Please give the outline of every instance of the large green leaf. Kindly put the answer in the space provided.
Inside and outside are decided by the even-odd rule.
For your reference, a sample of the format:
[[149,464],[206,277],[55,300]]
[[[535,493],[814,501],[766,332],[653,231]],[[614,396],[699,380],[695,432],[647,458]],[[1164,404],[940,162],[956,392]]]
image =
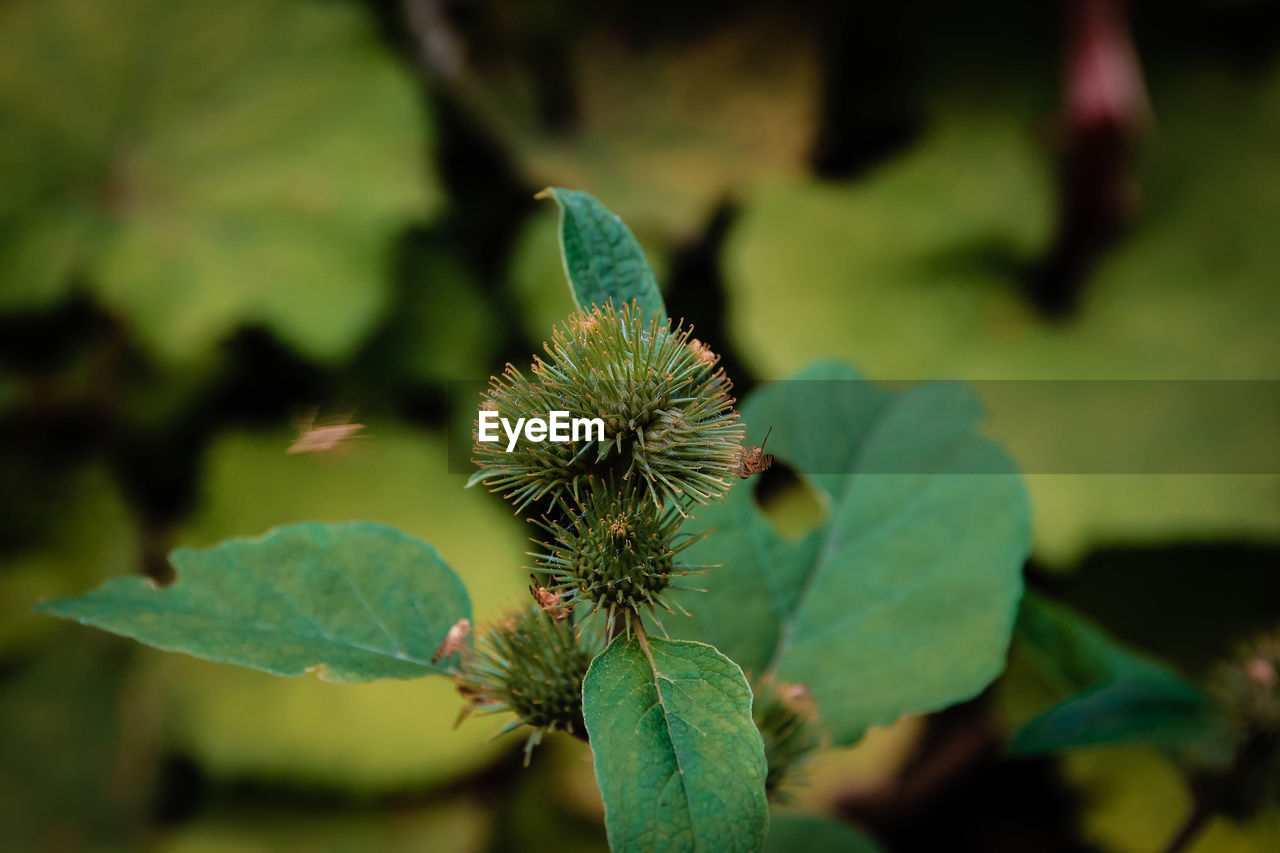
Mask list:
[[712,647],[693,642],[619,637],[592,663],[583,684],[584,716],[594,755],[596,775],[604,799],[610,848],[617,853],[633,851],[751,851],[761,848],[769,823],[764,784],[767,770],[762,741],[751,718],[752,693],[739,667]]
[[976,430],[982,409],[962,385],[926,385],[895,393],[863,381],[849,366],[824,362],[801,372],[794,380],[765,387],[747,398],[742,411],[753,438],[773,427],[768,448],[807,479],[826,506],[826,524],[798,541],[787,540],[771,527],[745,484],[733,490],[725,503],[700,509],[690,529],[711,528],[714,532],[688,551],[690,561],[715,565],[704,581],[709,592],[687,594],[683,600],[695,619],[667,618],[667,627],[716,646],[753,674],[775,673],[783,681],[808,685],[836,745],[852,743],[867,726],[890,723],[900,715],[938,709],[976,694],[1002,670],[1021,588],[1021,568],[1029,547],[1029,509],[1018,473],[1001,450]]
[[259,539],[233,539],[201,552],[182,548],[171,555],[178,579],[163,589],[142,577],[116,578],[84,596],[37,605],[40,611],[99,627],[169,651],[179,651],[210,660],[240,664],[278,675],[299,675],[314,668],[325,681],[355,682],[386,678],[411,678],[439,671],[430,659],[455,621],[471,616],[465,587],[432,546],[385,525],[357,522],[337,524],[304,523],[275,529]]
[[633,301],[646,318],[656,314],[660,320],[666,318],[665,307],[653,273],[638,242],[623,222],[588,193],[551,187],[544,191],[558,203],[560,210],[559,232],[562,260],[572,293],[579,307],[585,308],[610,302],[619,309],[625,303]]
[[881,848],[867,838],[845,824],[821,816],[788,814],[772,818],[764,853],[866,853],[878,853]]
[[[497,723],[469,722],[453,730],[460,704],[454,685],[442,677],[336,685],[309,678],[280,678],[244,668],[209,664],[185,655],[148,655],[148,672],[173,710],[167,726],[172,748],[192,757],[214,779],[265,777],[368,794],[438,785],[479,769],[513,744],[504,739],[488,740]],[[359,518],[388,524],[433,544],[469,589],[474,625],[482,625],[527,592],[528,572],[518,569],[528,538],[519,521],[488,493],[461,490],[465,475],[447,476],[445,442],[439,434],[372,420],[362,438],[338,453],[288,456],[283,451],[297,435],[289,430],[224,433],[208,449],[199,512],[178,532],[178,544],[201,549],[230,537],[256,533],[278,524]],[[274,710],[269,716],[250,711],[266,706]]]
[[1062,606],[1035,595],[1028,595],[1023,602],[1015,633],[1016,653],[1029,661],[1042,678],[1066,698],[1019,728],[1009,744],[1015,752],[1033,753],[1101,743],[1144,742],[1165,746],[1178,746],[1211,732],[1216,727],[1210,697],[1164,666],[1127,649],[1083,617]]
[[[1026,77],[1015,73],[937,105],[920,142],[857,182],[840,185],[807,179],[763,182],[749,188],[725,247],[726,275],[734,286],[727,325],[762,376],[785,376],[818,357],[846,357],[874,376],[901,379],[1055,380],[1274,379],[1280,360],[1280,291],[1275,287],[1280,251],[1273,224],[1280,219],[1280,171],[1273,166],[1280,139],[1280,65],[1244,78],[1206,68],[1167,75],[1157,83],[1159,129],[1144,141],[1139,174],[1143,211],[1136,227],[1099,262],[1078,315],[1065,322],[1045,321],[1031,309],[1019,286],[1027,268],[1053,238],[1055,194],[1051,159],[1026,112]],[[1036,512],[1035,546],[1038,559],[1067,566],[1096,545],[1219,537],[1276,540],[1280,533],[1280,476],[1036,474],[1035,459],[1070,465],[1070,448],[1097,446],[1097,435],[1036,416],[1009,393],[989,400],[990,430],[1022,465]],[[1205,429],[1195,408],[1150,430],[1143,410],[1131,418],[1099,396],[1097,419],[1110,425],[1103,442],[1124,466],[1130,451],[1154,459],[1218,458],[1225,434],[1257,433],[1259,456],[1268,456],[1265,436],[1276,432],[1274,413],[1253,406],[1254,422]]]
[[419,98],[406,72],[380,42],[368,14],[356,4],[302,0],[227,0],[213,14],[199,0],[17,0],[0,7],[0,173],[0,307],[37,307],[60,298],[77,280],[84,281],[159,357],[186,361],[206,352],[239,323],[263,323],[312,357],[334,359],[350,353],[386,307],[388,262],[396,233],[409,219],[429,214],[440,201],[423,156],[425,122]]

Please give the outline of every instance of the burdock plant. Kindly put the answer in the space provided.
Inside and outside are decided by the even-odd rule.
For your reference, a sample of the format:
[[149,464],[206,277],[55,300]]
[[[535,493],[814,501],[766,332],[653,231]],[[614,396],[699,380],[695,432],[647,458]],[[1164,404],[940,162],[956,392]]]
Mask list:
[[545,576],[547,588],[556,599],[569,605],[585,604],[587,616],[598,611],[608,612],[610,625],[618,625],[618,615],[625,617],[621,624],[629,627],[631,614],[653,610],[657,608],[674,613],[664,594],[671,590],[697,590],[680,582],[693,572],[708,570],[708,566],[681,561],[681,554],[705,535],[679,532],[684,518],[677,504],[658,509],[630,486],[588,480],[584,495],[558,499],[552,515],[545,515],[537,522],[547,535],[540,552],[530,552],[536,559],[535,572]]
[[616,312],[611,302],[572,315],[546,346],[546,359],[536,358],[528,374],[511,365],[492,381],[482,407],[513,418],[565,409],[574,418],[598,418],[604,422],[604,439],[563,443],[522,444],[509,452],[499,444],[476,442],[474,453],[480,472],[474,477],[502,493],[520,509],[568,491],[578,496],[585,481],[628,482],[647,494],[656,507],[703,503],[723,497],[741,457],[743,433],[730,391],[732,386],[711,349],[693,337],[691,327],[672,325],[666,318],[626,303]]
[[[600,421],[604,429],[569,441],[475,442],[475,477],[531,521],[531,601],[473,634],[468,590],[432,546],[379,523],[297,524],[199,551],[180,549],[171,555],[177,580],[163,589],[142,578],[118,578],[81,597],[42,604],[41,609],[172,650],[288,676],[314,672],[335,683],[440,674],[454,679],[467,716],[491,713],[507,715],[499,731],[527,730],[526,754],[549,733],[567,733],[590,742],[610,844],[616,851],[760,851],[770,827],[769,801],[821,747],[853,745],[867,728],[973,697],[999,673],[1007,651],[1028,539],[1025,495],[1009,460],[976,430],[979,406],[954,384],[891,393],[869,385],[843,364],[819,364],[750,396],[740,414],[718,357],[685,323],[671,321],[640,247],[622,222],[585,193],[548,190],[560,207],[561,254],[577,306],[526,369],[508,366],[476,404],[507,418],[544,417],[557,410]],[[771,427],[773,449],[805,478],[826,517],[799,539],[778,533],[742,480],[767,468],[770,457],[746,442],[748,426],[758,442]],[[809,850],[852,831],[779,816],[781,844]]]
[[527,725],[534,730],[525,743],[526,766],[532,750],[547,732],[561,731],[577,736],[585,736],[582,708],[581,685],[591,661],[602,648],[599,631],[580,632],[554,612],[535,606],[507,614],[481,635],[473,647],[460,648],[462,663],[455,680],[460,694],[467,700],[459,720],[473,713],[486,714],[508,712],[514,716],[497,732],[501,735]]

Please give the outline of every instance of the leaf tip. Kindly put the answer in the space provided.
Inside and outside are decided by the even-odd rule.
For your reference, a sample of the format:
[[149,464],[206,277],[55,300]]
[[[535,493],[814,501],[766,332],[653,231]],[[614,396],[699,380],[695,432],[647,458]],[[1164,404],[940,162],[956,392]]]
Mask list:
[[31,608],[32,612],[41,614],[59,616],[58,606],[63,599],[54,599],[52,600],[39,600],[34,603]]

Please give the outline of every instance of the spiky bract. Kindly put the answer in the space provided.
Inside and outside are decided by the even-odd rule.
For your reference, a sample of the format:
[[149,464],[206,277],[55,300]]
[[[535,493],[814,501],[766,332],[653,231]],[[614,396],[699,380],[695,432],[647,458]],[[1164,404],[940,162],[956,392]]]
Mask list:
[[786,787],[797,780],[797,774],[827,743],[827,737],[818,720],[817,710],[809,691],[802,685],[780,684],[770,679],[756,686],[753,717],[763,739],[767,764],[766,792],[771,799],[785,799]]
[[546,587],[561,600],[590,603],[594,610],[612,613],[621,608],[633,610],[658,607],[672,612],[664,594],[667,590],[685,588],[674,581],[704,567],[680,563],[677,556],[701,537],[678,532],[684,517],[675,507],[659,508],[635,493],[635,486],[597,486],[593,480],[581,498],[557,501],[558,516],[544,516],[538,523],[550,536],[542,551],[532,555],[538,560],[533,570],[547,576]]
[[535,729],[526,747],[526,755],[547,731],[585,732],[582,715],[582,682],[591,661],[604,647],[600,631],[589,629],[577,632],[568,621],[558,620],[537,606],[508,614],[478,638],[473,651],[464,656],[456,681],[460,693],[469,701],[462,714],[512,712],[518,719],[501,728],[497,734],[503,734],[525,724]]
[[511,453],[506,452],[506,443],[474,443],[474,461],[482,470],[481,479],[522,509],[535,502],[579,489],[586,477],[626,479],[641,483],[649,499],[658,507],[670,500],[679,504],[704,503],[723,497],[740,459],[743,431],[730,393],[731,385],[710,349],[692,337],[690,328],[646,318],[629,304],[620,312],[602,306],[572,315],[545,346],[546,359],[536,357],[529,376],[509,364],[501,376],[493,378],[482,405],[514,423],[518,417],[545,416],[552,411],[569,411],[571,418],[598,418],[604,421],[604,440],[530,443],[522,439]]

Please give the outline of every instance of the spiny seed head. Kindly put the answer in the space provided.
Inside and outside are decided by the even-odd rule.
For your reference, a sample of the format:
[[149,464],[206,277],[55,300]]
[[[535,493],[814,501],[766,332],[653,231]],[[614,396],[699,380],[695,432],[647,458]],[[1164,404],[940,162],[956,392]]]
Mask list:
[[608,305],[573,314],[545,346],[545,358],[535,357],[529,375],[510,365],[492,380],[481,405],[514,423],[521,417],[546,417],[550,411],[568,411],[571,418],[600,418],[604,423],[604,440],[530,443],[521,438],[512,452],[506,452],[506,442],[474,444],[474,462],[484,471],[483,482],[502,493],[520,510],[533,503],[578,489],[585,477],[629,479],[643,485],[645,494],[655,505],[705,503],[722,498],[739,463],[743,432],[724,370],[716,367],[718,357],[704,344],[691,337],[692,328],[646,317],[629,303],[619,312]]
[[679,560],[680,553],[702,537],[678,533],[684,517],[675,507],[659,508],[636,494],[636,486],[599,485],[591,479],[582,499],[558,499],[554,514],[536,521],[549,535],[550,542],[541,544],[533,571],[546,576],[545,587],[564,600],[590,603],[594,611],[661,607],[671,613],[663,594],[680,578],[705,567],[685,564]]
[[827,743],[827,738],[818,720],[817,709],[811,694],[805,686],[796,684],[781,684],[769,678],[756,686],[753,710],[753,718],[762,736],[767,763],[766,792],[770,799],[786,800],[786,787],[797,782],[797,774]]
[[1251,730],[1267,730],[1280,734],[1280,630],[1257,638],[1242,650],[1234,661],[1217,667],[1212,687],[1220,700],[1241,727]]
[[1211,727],[1183,748],[1179,757],[1194,769],[1193,777],[1208,785],[1217,785],[1220,792],[1216,804],[1221,813],[1237,821],[1249,820],[1270,805],[1280,802],[1280,630],[1254,639],[1236,658],[1217,667],[1210,682],[1211,693],[1217,700],[1206,721]]
[[459,719],[474,713],[513,712],[518,719],[498,731],[499,735],[523,725],[535,728],[526,747],[526,765],[529,752],[546,731],[585,732],[582,714],[582,682],[591,661],[603,648],[603,637],[593,626],[577,632],[568,621],[558,620],[538,607],[530,607],[505,615],[478,638],[472,653],[464,656],[461,668],[455,678],[459,692],[469,700]]

